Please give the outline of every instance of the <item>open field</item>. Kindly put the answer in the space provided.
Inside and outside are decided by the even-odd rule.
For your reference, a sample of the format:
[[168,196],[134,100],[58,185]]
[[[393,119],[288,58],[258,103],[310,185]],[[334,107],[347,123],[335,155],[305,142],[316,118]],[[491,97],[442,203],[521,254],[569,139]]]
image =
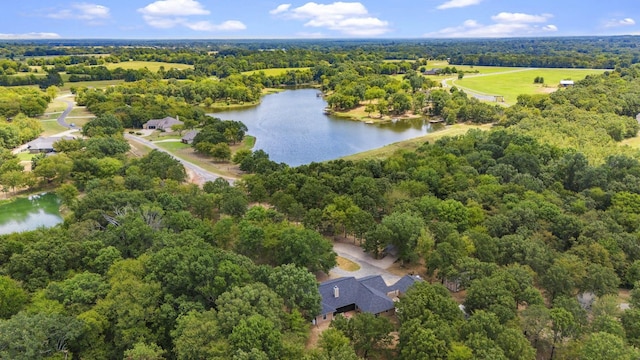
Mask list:
[[[461,88],[488,95],[503,95],[507,104],[514,104],[517,100],[517,96],[521,94],[529,94],[546,93],[554,91],[557,87],[560,81],[564,79],[580,80],[589,75],[602,73],[606,70],[598,69],[555,69],[547,68],[543,69],[521,69],[521,71],[515,71],[483,76],[466,75],[462,80],[457,79],[450,81],[450,84]],[[533,84],[535,77],[543,77],[546,84]]]
[[348,259],[339,256],[338,255],[336,259],[337,263],[337,266],[341,269],[347,271],[356,271],[360,269],[362,267],[356,263]]
[[67,103],[63,101],[57,100],[55,100],[50,103],[45,111],[45,113],[62,112],[68,107]]
[[478,125],[457,124],[448,126],[444,129],[430,133],[424,136],[391,144],[383,147],[343,157],[341,159],[353,161],[371,159],[382,159],[386,158],[400,150],[405,150],[412,151],[418,148],[426,142],[432,142],[446,136],[455,136],[465,134],[468,130],[473,129],[487,130],[491,128],[492,124]]
[[43,129],[43,133],[40,135],[46,137],[66,131],[68,129],[58,124],[56,119],[51,119],[53,120],[44,120],[40,121],[40,123]]
[[[459,70],[466,72],[473,72],[478,71],[479,74],[485,74],[515,70],[525,68],[513,67],[487,66],[456,65],[449,64],[445,61],[429,61],[425,67],[427,70],[435,68],[443,68],[448,67],[452,68],[454,67]],[[442,77],[451,77],[452,75],[440,76]],[[429,76],[435,78],[441,77],[439,76]]]
[[154,144],[166,150],[171,152],[175,152],[181,150],[192,147],[188,144],[185,144],[179,141],[172,141],[170,142],[155,142]]
[[273,68],[267,69],[257,70],[242,72],[243,75],[251,75],[255,73],[264,72],[266,76],[276,76],[284,74],[288,71],[293,71],[300,70],[298,71],[308,70],[311,68],[307,67],[303,67],[301,68]]
[[124,80],[106,80],[102,81],[92,81],[70,82],[65,82],[61,89],[68,91],[73,87],[78,88],[82,87],[93,88],[105,88],[110,86],[114,86],[119,84],[124,83]]
[[108,63],[104,65],[110,70],[121,68],[126,70],[130,69],[135,70],[145,68],[145,67],[152,72],[157,72],[162,66],[166,70],[173,68],[180,69],[180,70],[193,68],[192,65],[176,63],[157,62],[143,61],[124,61],[126,62],[114,63]]

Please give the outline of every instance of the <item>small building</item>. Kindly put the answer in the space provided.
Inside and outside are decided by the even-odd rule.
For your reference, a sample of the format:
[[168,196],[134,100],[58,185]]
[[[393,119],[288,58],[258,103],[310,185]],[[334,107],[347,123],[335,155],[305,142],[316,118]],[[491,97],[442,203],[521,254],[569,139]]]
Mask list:
[[143,128],[153,130],[159,130],[164,132],[171,131],[172,126],[184,123],[178,119],[171,117],[166,117],[162,119],[154,119],[150,120],[143,124]]
[[181,138],[181,142],[185,144],[192,144],[198,132],[198,130],[192,130],[188,132]]
[[434,68],[432,69],[426,70],[421,74],[426,75],[439,75],[441,73],[442,69],[438,68]]
[[76,138],[72,136],[64,136],[60,137],[39,137],[26,144],[26,149],[31,153],[51,153],[55,152],[53,144],[61,140],[73,140]]
[[563,87],[569,87],[574,85],[574,81],[572,80],[561,80],[560,82],[560,86]]
[[350,311],[359,311],[371,313],[375,315],[395,311],[395,302],[399,296],[405,293],[414,283],[423,280],[418,276],[405,276],[392,285],[387,285],[383,278],[379,274],[358,279],[354,277],[345,277],[331,280],[324,282],[319,285],[319,291],[322,299],[321,303],[322,307],[321,314],[314,319],[314,324],[330,321],[338,314]]

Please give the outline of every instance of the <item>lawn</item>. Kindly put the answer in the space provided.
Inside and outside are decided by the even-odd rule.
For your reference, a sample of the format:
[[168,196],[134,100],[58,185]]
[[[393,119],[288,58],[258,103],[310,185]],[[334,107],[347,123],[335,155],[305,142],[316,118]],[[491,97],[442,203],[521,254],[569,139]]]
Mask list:
[[426,142],[432,142],[446,136],[455,136],[465,134],[468,130],[473,129],[487,130],[491,128],[492,124],[480,125],[457,124],[448,126],[442,130],[436,131],[420,137],[391,144],[383,147],[343,157],[341,159],[354,161],[370,159],[383,159],[388,157],[400,150],[414,151]]
[[124,61],[126,62],[114,63],[108,63],[104,65],[110,70],[121,68],[126,70],[130,69],[135,70],[145,68],[145,67],[152,72],[156,72],[159,71],[160,67],[164,67],[165,70],[168,70],[172,68],[175,68],[180,70],[193,68],[193,65],[184,64],[176,63],[156,62],[144,61]]
[[78,88],[82,87],[93,88],[105,88],[111,86],[113,86],[124,83],[124,80],[105,80],[103,81],[91,81],[69,82],[65,82],[61,89],[68,91],[73,87]]
[[276,76],[284,74],[289,71],[294,71],[298,70],[299,71],[308,70],[311,68],[309,67],[303,67],[301,68],[277,68],[265,69],[257,70],[242,72],[243,75],[251,75],[255,73],[264,72],[266,76]]
[[43,129],[43,133],[40,135],[45,137],[54,135],[64,131],[69,130],[68,129],[58,124],[56,120],[41,120],[40,123]]
[[45,111],[45,113],[49,113],[56,112],[61,113],[67,108],[68,104],[63,101],[55,100],[50,103]]
[[154,144],[168,151],[173,152],[191,147],[191,145],[182,143],[183,142],[178,141],[175,141],[171,142],[155,142]]
[[[560,81],[564,79],[580,80],[591,74],[602,74],[605,70],[598,69],[556,69],[546,68],[544,69],[524,69],[507,73],[498,74],[483,76],[475,76],[468,74],[461,80],[456,79],[449,82],[452,85],[475,92],[482,94],[493,95],[500,95],[504,96],[506,104],[514,104],[517,100],[517,96],[521,94],[531,94],[546,93],[554,91],[557,87]],[[543,77],[546,84],[533,84],[535,77]]]

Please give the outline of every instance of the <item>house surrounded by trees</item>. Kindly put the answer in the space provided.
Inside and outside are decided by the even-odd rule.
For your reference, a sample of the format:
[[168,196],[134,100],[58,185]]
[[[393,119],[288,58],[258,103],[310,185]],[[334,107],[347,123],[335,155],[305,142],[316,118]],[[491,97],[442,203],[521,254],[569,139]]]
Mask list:
[[415,283],[423,280],[418,276],[404,276],[392,285],[388,285],[380,275],[374,275],[357,279],[354,277],[342,277],[324,282],[319,285],[319,291],[322,299],[321,302],[322,309],[320,314],[314,320],[314,324],[318,324],[324,322],[333,320],[335,315],[350,311],[358,311],[370,313],[375,315],[391,311],[395,309],[395,302],[399,296],[403,294]]
[[143,124],[143,128],[145,129],[165,131],[171,131],[171,127],[175,125],[183,124],[183,122],[178,119],[171,117],[166,117],[162,119],[153,119]]

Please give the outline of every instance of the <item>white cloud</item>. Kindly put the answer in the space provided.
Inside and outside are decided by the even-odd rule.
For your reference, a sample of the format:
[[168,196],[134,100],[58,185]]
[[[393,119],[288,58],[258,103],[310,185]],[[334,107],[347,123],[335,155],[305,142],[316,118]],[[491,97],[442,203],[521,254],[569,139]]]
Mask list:
[[193,0],[160,0],[149,4],[143,8],[139,8],[138,12],[142,14],[143,18],[147,24],[153,27],[165,29],[172,28],[178,26],[183,26],[195,31],[204,31],[208,32],[223,31],[236,31],[246,29],[246,26],[241,22],[237,20],[228,20],[218,24],[212,22],[207,20],[196,21],[192,21],[187,17],[209,15],[211,12],[204,7],[200,2]]
[[494,23],[486,25],[482,24],[475,20],[467,20],[458,26],[445,28],[435,32],[424,34],[428,37],[464,38],[475,37],[479,38],[482,37],[505,37],[534,36],[558,31],[557,26],[552,24],[543,24],[553,17],[551,14],[534,15],[521,13],[509,13],[503,12],[491,17]]
[[277,7],[269,12],[270,14],[275,15],[284,12],[288,11],[291,6],[291,4],[282,4]]
[[631,18],[625,18],[621,19],[611,19],[605,22],[604,27],[616,27],[627,26],[631,26],[636,24],[635,20]]
[[55,19],[79,19],[94,24],[100,24],[100,20],[110,19],[110,9],[107,7],[102,5],[90,3],[75,3],[77,4],[72,4],[70,8],[62,9],[48,13],[44,16]]
[[220,24],[215,24],[208,21],[201,21],[194,23],[184,23],[184,27],[185,26],[195,31],[228,31],[245,30],[246,26],[242,22],[234,20],[230,20],[224,22]]
[[547,21],[547,20],[553,16],[550,14],[534,15],[522,13],[514,13],[502,12],[490,18],[497,23],[543,23]]
[[289,6],[285,9],[281,5],[273,11],[278,10],[283,10],[278,12],[285,18],[305,21],[304,27],[324,28],[342,33],[351,36],[376,36],[386,33],[390,31],[388,22],[370,15],[366,7],[361,2],[336,2],[329,4],[320,4],[313,2],[309,2],[299,7],[291,9]]
[[40,32],[30,32],[32,33],[16,34],[12,34],[0,33],[0,39],[6,40],[21,39],[53,39],[60,38],[60,35],[56,33]]
[[438,6],[437,5],[437,9],[441,10],[453,8],[460,8],[479,4],[483,0],[450,0]]

